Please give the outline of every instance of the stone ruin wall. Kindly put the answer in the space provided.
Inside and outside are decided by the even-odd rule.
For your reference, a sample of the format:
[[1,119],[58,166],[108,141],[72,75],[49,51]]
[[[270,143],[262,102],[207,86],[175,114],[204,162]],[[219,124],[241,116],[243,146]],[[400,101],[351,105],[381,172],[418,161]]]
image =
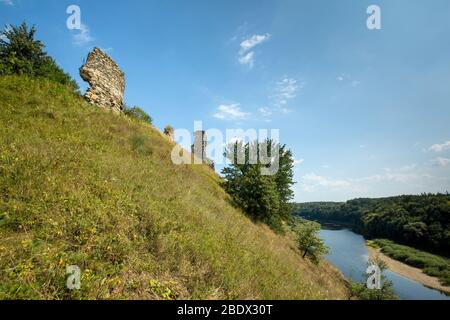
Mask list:
[[213,169],[214,171],[215,166],[214,162],[208,158],[207,157],[206,151],[207,147],[207,139],[206,132],[204,131],[195,131],[194,134],[194,143],[191,147],[192,160],[194,164],[196,159],[200,160],[200,162],[207,165]]
[[89,83],[90,87],[85,93],[85,97],[87,101],[105,108],[110,109],[116,112],[121,112],[124,108],[125,75],[119,67],[108,55],[98,48],[94,48],[92,52],[89,53],[86,63],[80,68],[80,75],[83,80]]

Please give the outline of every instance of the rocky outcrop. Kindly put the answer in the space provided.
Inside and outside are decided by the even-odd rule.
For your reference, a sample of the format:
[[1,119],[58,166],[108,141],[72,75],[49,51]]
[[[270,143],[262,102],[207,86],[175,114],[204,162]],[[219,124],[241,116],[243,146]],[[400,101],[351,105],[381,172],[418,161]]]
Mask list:
[[124,102],[123,100],[125,88],[125,78],[124,74],[117,64],[105,53],[98,48],[94,48],[92,52],[89,53],[86,63],[80,68],[80,75],[82,79],[89,83],[90,87],[85,94],[85,97],[88,102],[110,109],[116,112],[121,112],[124,107]]

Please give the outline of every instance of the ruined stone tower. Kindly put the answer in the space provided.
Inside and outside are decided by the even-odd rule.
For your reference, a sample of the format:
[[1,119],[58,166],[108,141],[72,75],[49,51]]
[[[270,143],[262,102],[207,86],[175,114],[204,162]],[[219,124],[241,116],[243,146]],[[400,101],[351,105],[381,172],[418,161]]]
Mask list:
[[86,92],[85,97],[88,102],[96,104],[102,107],[110,109],[116,112],[120,112],[123,110],[124,106],[123,98],[125,89],[125,78],[124,74],[117,64],[105,53],[98,48],[94,48],[92,52],[89,53],[86,63],[80,68],[80,74],[81,78],[89,83],[90,87]]
[[191,148],[192,149],[192,153],[195,157],[195,158],[199,159],[204,163],[207,158],[206,155],[207,140],[206,133],[205,131],[195,131],[194,134],[194,143]]
[[193,159],[195,164],[202,163],[202,164],[206,164],[212,168],[214,171],[214,163],[212,160],[208,159],[206,153],[207,143],[207,139],[206,132],[204,131],[195,131],[194,134],[194,143],[191,147],[191,151],[194,159]]

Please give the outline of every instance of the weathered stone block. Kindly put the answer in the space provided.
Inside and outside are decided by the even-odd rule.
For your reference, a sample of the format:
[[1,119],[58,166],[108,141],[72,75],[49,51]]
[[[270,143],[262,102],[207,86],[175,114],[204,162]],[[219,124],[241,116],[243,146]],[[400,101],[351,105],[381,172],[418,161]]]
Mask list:
[[98,48],[94,48],[92,52],[89,53],[86,63],[80,68],[80,75],[82,79],[89,83],[90,87],[85,94],[86,100],[91,103],[96,104],[102,107],[111,109],[116,112],[121,112],[124,107],[124,102],[123,100],[125,88],[125,78],[124,74],[117,64],[105,53]]

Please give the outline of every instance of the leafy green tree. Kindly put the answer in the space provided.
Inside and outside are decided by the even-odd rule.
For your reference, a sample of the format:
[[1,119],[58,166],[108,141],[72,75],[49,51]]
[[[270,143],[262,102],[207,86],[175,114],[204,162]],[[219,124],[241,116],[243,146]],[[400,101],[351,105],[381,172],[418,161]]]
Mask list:
[[294,184],[293,170],[294,168],[294,158],[292,152],[284,145],[280,147],[279,154],[280,152],[279,161],[279,169],[275,177],[276,187],[279,198],[280,205],[279,203],[280,216],[285,219],[289,219],[292,213],[293,208],[293,204],[291,202],[294,196],[294,191],[293,193],[292,187]]
[[[291,213],[291,208],[289,202],[292,198],[293,193],[290,189],[293,183],[292,163],[293,165],[292,153],[283,146],[281,147],[276,143],[269,139],[262,142],[255,141],[247,143],[237,142],[228,146],[225,151],[225,156],[230,160],[232,164],[222,170],[224,181],[223,185],[225,190],[231,195],[236,205],[240,207],[253,219],[264,222],[277,231],[281,231],[282,221],[288,219]],[[271,175],[264,175],[262,170],[274,166],[275,161],[279,163],[278,170]],[[264,150],[264,157],[262,153]]]
[[308,257],[315,263],[319,262],[321,257],[329,252],[329,250],[322,239],[319,237],[318,233],[321,228],[320,224],[314,222],[303,220],[299,220],[295,223],[294,230],[295,234],[296,232],[298,246],[302,253],[302,258]]
[[34,77],[43,77],[70,87],[74,90],[78,89],[76,82],[56,64],[56,63],[44,50],[44,45],[40,40],[35,40],[36,29],[33,25],[30,29],[25,22],[18,26],[8,26],[2,31],[0,31],[0,75],[26,75]]
[[152,120],[151,116],[146,113],[143,109],[137,106],[131,108],[125,107],[124,111],[125,115],[138,120],[143,121],[147,123],[152,124]]

